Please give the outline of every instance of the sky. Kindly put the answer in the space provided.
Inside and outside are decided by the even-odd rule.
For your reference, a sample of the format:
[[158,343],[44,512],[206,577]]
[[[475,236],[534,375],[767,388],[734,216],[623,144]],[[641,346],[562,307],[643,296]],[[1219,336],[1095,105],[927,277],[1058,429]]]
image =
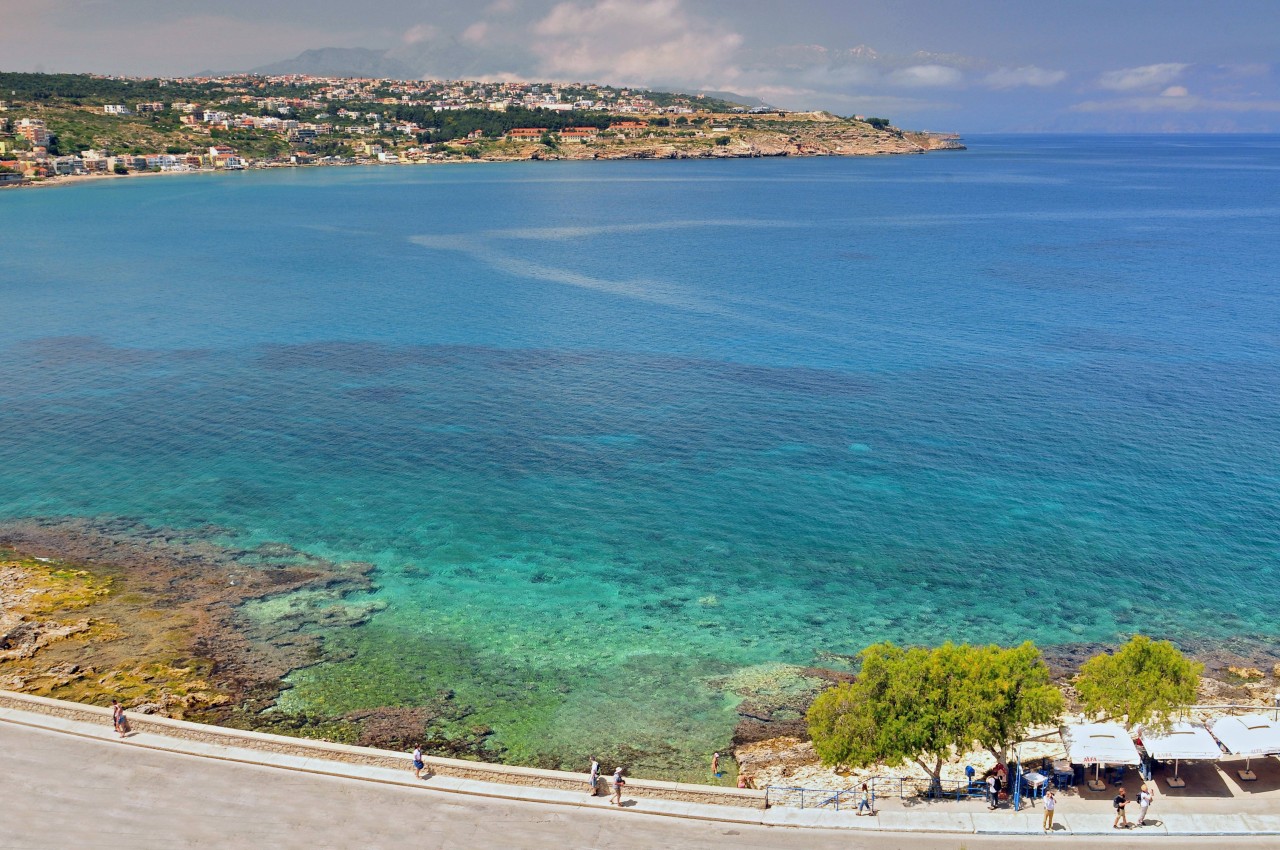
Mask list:
[[964,132],[1280,132],[1280,0],[751,0],[367,0],[33,0],[0,0],[0,70],[177,76],[206,70],[240,71],[292,57],[307,48],[340,47],[376,49],[432,78],[597,82],[659,89],[732,91],[784,107],[887,117],[906,128]]

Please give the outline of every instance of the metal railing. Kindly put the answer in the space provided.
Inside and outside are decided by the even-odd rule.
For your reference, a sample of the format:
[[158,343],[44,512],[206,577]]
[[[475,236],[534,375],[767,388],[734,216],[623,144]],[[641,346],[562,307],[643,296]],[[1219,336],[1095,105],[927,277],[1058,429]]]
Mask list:
[[965,799],[985,796],[985,786],[981,783],[964,780],[933,780],[928,778],[876,776],[861,781],[854,787],[838,789],[772,785],[766,786],[766,807],[785,806],[807,809],[824,808],[837,811],[856,808],[862,797],[861,782],[866,781],[873,811],[877,798],[917,799]]

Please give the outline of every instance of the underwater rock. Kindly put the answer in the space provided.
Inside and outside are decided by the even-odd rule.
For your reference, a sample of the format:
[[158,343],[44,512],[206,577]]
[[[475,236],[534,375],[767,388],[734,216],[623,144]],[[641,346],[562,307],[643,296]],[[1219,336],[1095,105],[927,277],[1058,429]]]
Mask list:
[[[209,527],[190,530],[151,527],[130,517],[44,518],[0,524],[0,546],[22,555],[62,565],[83,565],[112,585],[109,596],[88,603],[104,611],[117,630],[102,639],[154,653],[147,636],[163,635],[168,657],[154,659],[174,682],[188,675],[182,664],[169,664],[183,655],[199,660],[207,681],[196,679],[192,688],[161,694],[158,700],[161,713],[180,715],[250,698],[265,703],[279,693],[285,674],[323,659],[323,639],[308,626],[338,623],[350,625],[365,621],[377,606],[342,604],[345,594],[371,589],[369,564],[336,564],[281,544],[265,544],[252,551],[253,563],[242,561],[243,552],[212,542]],[[92,621],[58,623],[30,620],[0,625],[2,653],[28,658],[52,641],[90,629]],[[308,604],[291,606],[284,618],[255,620],[245,615],[245,604],[301,592],[318,593]],[[130,657],[131,670],[120,667],[100,681],[103,688],[124,687],[131,681],[142,691],[151,675],[138,672],[148,659]]]

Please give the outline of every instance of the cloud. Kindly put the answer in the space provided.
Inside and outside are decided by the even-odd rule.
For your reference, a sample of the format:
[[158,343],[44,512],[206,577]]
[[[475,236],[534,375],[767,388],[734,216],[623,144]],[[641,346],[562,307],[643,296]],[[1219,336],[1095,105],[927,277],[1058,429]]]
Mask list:
[[532,50],[539,58],[539,72],[558,79],[602,79],[624,84],[641,84],[676,81],[688,86],[719,85],[738,75],[733,59],[743,40],[740,34],[686,12],[680,0],[598,0],[592,3],[561,2],[550,10],[549,14],[534,25]]
[[425,24],[418,24],[407,30],[402,36],[402,43],[409,45],[417,44],[434,38],[438,35],[438,31],[436,27]]
[[1036,66],[1023,66],[1015,68],[999,68],[986,76],[983,81],[986,86],[993,89],[1000,90],[1022,87],[1044,88],[1056,85],[1067,77],[1066,71],[1042,69]]
[[958,69],[950,66],[935,64],[909,66],[896,70],[889,74],[887,78],[888,82],[895,85],[907,87],[954,87],[960,85],[963,81],[963,73]]
[[1162,97],[1187,97],[1189,93],[1188,89],[1184,86],[1177,85],[1179,86],[1170,86],[1160,93]]
[[462,32],[460,37],[462,41],[474,44],[483,44],[489,31],[489,24],[483,21],[479,21],[470,25]]
[[1186,63],[1163,63],[1105,72],[1099,77],[1098,84],[1102,88],[1115,91],[1125,92],[1159,88],[1167,86],[1177,80],[1190,65]]
[[[1162,94],[1157,96],[1127,97],[1104,101],[1086,101],[1069,107],[1072,112],[1091,113],[1124,112],[1131,113],[1174,112],[1239,113],[1265,113],[1280,112],[1280,100],[1212,100],[1189,94],[1177,95]],[[1173,88],[1186,90],[1179,86]]]

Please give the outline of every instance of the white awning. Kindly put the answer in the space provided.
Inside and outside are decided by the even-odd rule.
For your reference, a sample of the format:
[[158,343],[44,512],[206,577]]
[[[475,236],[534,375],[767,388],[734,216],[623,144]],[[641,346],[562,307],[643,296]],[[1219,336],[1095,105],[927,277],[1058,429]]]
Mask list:
[[1062,728],[1061,733],[1071,762],[1077,764],[1140,765],[1141,758],[1128,732],[1120,724],[1108,723],[1097,723],[1066,726]]
[[1183,721],[1175,723],[1167,730],[1159,733],[1142,731],[1141,738],[1145,751],[1152,757],[1163,761],[1172,760],[1216,760],[1221,757],[1222,751],[1217,742],[1204,726]]
[[1209,728],[1215,738],[1222,743],[1232,755],[1253,756],[1280,753],[1280,724],[1265,715],[1255,714],[1253,715],[1221,717],[1209,722]]

